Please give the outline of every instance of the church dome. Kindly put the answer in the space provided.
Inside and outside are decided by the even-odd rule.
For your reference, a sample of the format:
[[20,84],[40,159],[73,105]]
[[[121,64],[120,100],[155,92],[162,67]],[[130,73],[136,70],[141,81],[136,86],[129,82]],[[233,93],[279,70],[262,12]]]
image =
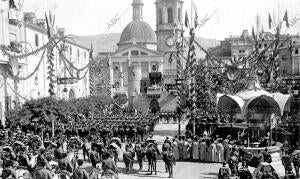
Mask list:
[[126,26],[121,35],[120,39],[119,44],[130,43],[134,42],[141,43],[157,43],[157,38],[155,33],[149,24],[144,21],[140,20],[133,20]]

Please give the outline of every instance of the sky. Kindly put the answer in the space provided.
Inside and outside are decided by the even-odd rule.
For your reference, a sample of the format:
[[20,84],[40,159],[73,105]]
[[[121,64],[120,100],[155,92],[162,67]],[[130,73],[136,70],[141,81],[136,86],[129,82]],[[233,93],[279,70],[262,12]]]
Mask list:
[[[278,15],[282,19],[286,9],[288,14],[290,20],[296,17],[299,18],[298,23],[289,29],[283,28],[282,33],[296,34],[300,32],[300,0],[194,0],[197,7],[197,12],[200,19],[215,12],[209,21],[202,27],[196,31],[196,35],[206,38],[221,40],[232,35],[240,35],[244,29],[248,29],[251,33],[252,26],[256,26],[256,17],[258,13],[261,18],[260,26],[263,26],[264,30],[268,31],[268,14],[269,12],[275,21]],[[93,35],[107,33],[121,33],[124,28],[132,19],[132,9],[131,4],[133,0],[24,0],[23,10],[26,12],[36,12],[37,18],[43,18],[45,11],[51,10],[56,16],[56,25],[67,29],[67,34],[86,35]],[[155,0],[143,0],[144,5],[143,10],[143,19],[151,25],[154,31],[156,28]],[[121,16],[114,26],[107,30],[107,24],[117,15]],[[189,15],[191,10],[191,0],[184,0],[184,11],[187,10]]]

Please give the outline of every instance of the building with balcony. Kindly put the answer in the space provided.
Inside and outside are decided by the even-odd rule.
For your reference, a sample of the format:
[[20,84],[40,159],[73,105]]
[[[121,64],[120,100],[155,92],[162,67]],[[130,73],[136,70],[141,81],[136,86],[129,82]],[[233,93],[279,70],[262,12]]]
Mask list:
[[[8,56],[0,53],[0,118],[3,125],[5,122],[5,112],[18,106],[27,100],[50,96],[48,92],[49,87],[47,53],[43,54],[43,50],[24,58],[8,58]],[[34,51],[42,47],[48,43],[45,20],[43,19],[36,19],[35,13],[24,13],[14,4],[14,1],[0,1],[0,10],[1,14],[0,45],[5,48],[12,55],[19,55]],[[90,92],[89,85],[89,68],[79,71],[72,68],[70,64],[65,64],[61,54],[55,47],[54,50],[54,68],[55,82],[54,86],[55,97],[62,99],[71,99],[89,96]],[[89,53],[89,49],[73,42],[72,40],[66,40],[58,44],[58,48],[62,49],[65,59],[69,61],[73,67],[80,69],[84,68],[90,62]],[[56,35],[57,38],[64,36],[65,33],[63,29],[58,29]],[[16,76],[22,79],[16,80]]]

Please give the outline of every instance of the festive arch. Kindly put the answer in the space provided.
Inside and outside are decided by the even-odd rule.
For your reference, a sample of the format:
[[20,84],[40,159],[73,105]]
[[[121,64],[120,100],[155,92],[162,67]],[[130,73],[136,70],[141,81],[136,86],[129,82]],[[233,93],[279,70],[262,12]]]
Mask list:
[[277,102],[276,102],[274,98],[264,95],[260,95],[262,96],[258,96],[251,99],[245,104],[244,109],[243,111],[245,116],[247,115],[250,110],[261,111],[266,113],[266,112],[271,114],[272,113],[277,114],[275,115],[281,116],[281,109]]
[[226,113],[231,112],[241,113],[244,105],[244,100],[237,96],[225,95],[221,95],[223,96],[220,96],[217,102],[217,108],[218,112]]

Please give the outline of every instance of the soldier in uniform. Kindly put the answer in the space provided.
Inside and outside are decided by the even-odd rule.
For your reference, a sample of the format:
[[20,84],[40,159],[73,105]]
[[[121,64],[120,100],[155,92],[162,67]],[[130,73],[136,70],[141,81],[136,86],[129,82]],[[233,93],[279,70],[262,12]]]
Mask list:
[[94,142],[92,146],[92,151],[90,153],[90,160],[92,164],[93,167],[96,168],[96,165],[99,161],[98,153],[96,152],[97,146]]
[[141,142],[139,138],[135,145],[135,149],[134,149],[136,153],[137,159],[139,166],[139,170],[142,170],[143,166],[143,160],[144,156],[142,152],[143,152],[143,147]]
[[176,161],[174,153],[173,153],[171,148],[169,148],[168,151],[165,152],[167,152],[165,162],[167,169],[167,170],[169,174],[169,178],[173,178],[173,165],[176,165]]

